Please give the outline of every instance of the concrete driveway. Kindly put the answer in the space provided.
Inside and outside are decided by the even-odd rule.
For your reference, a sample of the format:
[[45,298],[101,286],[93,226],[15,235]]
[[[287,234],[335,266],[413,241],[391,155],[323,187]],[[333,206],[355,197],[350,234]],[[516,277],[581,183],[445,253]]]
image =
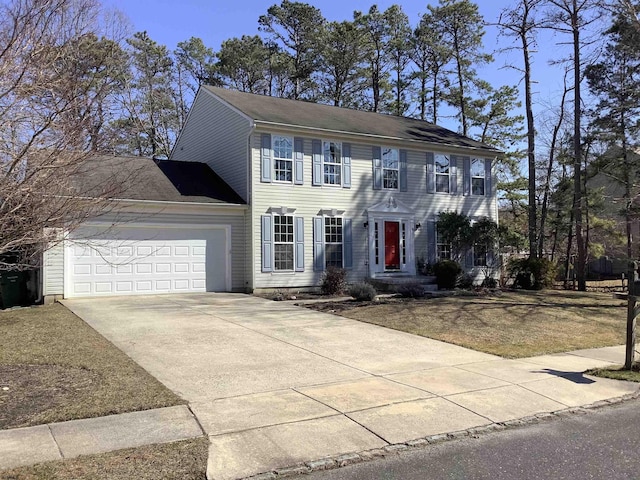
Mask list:
[[638,386],[615,381],[575,376],[575,372],[617,361],[602,352],[553,355],[521,360],[506,360],[464,348],[278,302],[237,294],[193,294],[179,295],[79,299],[65,300],[64,304],[176,393],[186,399],[211,440],[208,474],[210,478],[238,478],[328,456],[370,450],[435,434],[457,431],[594,402],[635,392]]

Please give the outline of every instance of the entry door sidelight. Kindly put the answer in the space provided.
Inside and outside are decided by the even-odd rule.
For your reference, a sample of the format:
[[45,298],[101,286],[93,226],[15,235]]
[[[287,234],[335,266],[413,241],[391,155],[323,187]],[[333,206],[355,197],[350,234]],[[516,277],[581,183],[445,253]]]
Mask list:
[[400,270],[400,222],[393,222],[385,221],[385,270]]

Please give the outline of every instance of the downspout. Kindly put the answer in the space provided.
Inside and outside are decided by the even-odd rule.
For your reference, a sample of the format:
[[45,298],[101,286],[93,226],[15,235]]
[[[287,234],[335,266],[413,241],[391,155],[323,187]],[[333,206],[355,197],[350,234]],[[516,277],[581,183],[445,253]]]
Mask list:
[[[254,256],[254,240],[255,226],[253,220],[252,189],[252,155],[251,138],[256,128],[255,122],[252,120],[250,123],[250,128],[246,136],[247,152],[246,158],[247,164],[247,196],[246,200],[248,207],[245,211],[245,217],[249,214],[249,225],[250,231],[248,236],[246,230],[244,237],[245,267],[245,274],[249,274],[249,278],[245,280],[246,291],[253,292],[254,288],[254,264],[253,260]],[[245,218],[245,228],[246,228],[247,218]],[[249,242],[249,247],[247,250],[247,242]]]

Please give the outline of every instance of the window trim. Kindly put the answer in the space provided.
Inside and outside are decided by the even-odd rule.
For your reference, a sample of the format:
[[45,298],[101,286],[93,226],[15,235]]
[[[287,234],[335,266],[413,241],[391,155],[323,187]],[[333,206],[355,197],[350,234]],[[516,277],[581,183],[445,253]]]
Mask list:
[[478,264],[477,262],[476,247],[482,245],[478,243],[474,243],[472,247],[473,265],[474,268],[478,268],[487,267],[488,265],[487,258],[488,260],[489,247],[488,245],[484,245],[484,263],[482,264]]
[[[295,221],[295,217],[293,214],[283,213],[278,213],[274,212],[272,215],[272,231],[273,253],[273,273],[296,273],[296,252]],[[291,234],[292,238],[292,242],[276,242],[276,223],[275,221],[276,217],[283,217],[291,219],[291,226],[292,230]],[[291,245],[292,251],[292,269],[281,269],[277,268],[276,249],[276,245]]]
[[[449,154],[434,152],[434,193],[445,194],[451,194],[451,173],[452,166],[451,159],[451,155]],[[448,165],[448,173],[438,173],[438,157],[443,157],[447,159]],[[438,176],[444,177],[446,176],[447,180],[446,184],[447,186],[447,191],[438,191]]]
[[[486,174],[486,159],[478,157],[472,157],[469,164],[470,192],[471,195],[480,197],[482,196],[486,196],[487,189]],[[474,179],[479,179],[482,178],[483,182],[483,194],[478,194],[474,193],[473,182]],[[482,176],[474,176],[473,171],[473,165],[474,161],[480,161],[482,164]]]
[[[344,179],[344,156],[343,151],[342,142],[331,140],[322,139],[321,142],[321,162],[322,168],[321,175],[322,173],[321,186],[338,187],[342,187]],[[340,154],[338,163],[330,162],[325,162],[325,144],[333,144],[338,145]],[[339,166],[339,183],[329,183],[325,182],[325,175],[328,175],[325,172],[325,165]]]
[[[293,184],[295,177],[295,167],[294,163],[295,157],[295,138],[285,135],[277,135],[273,134],[275,135],[271,135],[271,147],[273,179],[273,183],[289,184]],[[291,143],[291,158],[284,158],[276,156],[275,141],[276,138],[283,138],[289,140]],[[285,161],[289,162],[290,166],[291,180],[279,180],[277,177],[277,172],[276,165],[278,161]]]
[[[392,147],[381,146],[381,154],[382,184],[382,189],[392,191],[399,191],[400,187],[400,149]],[[396,156],[395,160],[396,164],[396,168],[392,168],[385,166],[385,150],[394,151],[396,152]],[[393,171],[397,172],[396,177],[396,187],[389,187],[385,186],[385,171]]]
[[[339,215],[323,215],[323,237],[324,261],[324,266],[325,270],[329,268],[328,261],[327,249],[327,245],[340,245],[341,257],[341,264],[338,268],[344,268],[345,258],[345,254],[344,250],[345,246],[344,237],[344,218]],[[327,242],[327,219],[340,219],[340,234],[341,242]]]
[[[438,231],[438,226],[436,221],[435,230],[435,257],[436,261],[445,260],[452,260],[452,256],[453,250],[451,243],[446,244],[439,241],[441,236]],[[444,245],[448,246],[449,255],[446,259],[440,256],[440,245]]]

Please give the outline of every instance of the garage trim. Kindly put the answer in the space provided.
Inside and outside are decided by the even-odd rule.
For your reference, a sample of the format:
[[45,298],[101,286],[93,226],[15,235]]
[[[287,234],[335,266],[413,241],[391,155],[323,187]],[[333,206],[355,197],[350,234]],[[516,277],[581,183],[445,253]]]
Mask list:
[[[181,224],[165,223],[143,223],[119,224],[115,225],[110,222],[100,222],[92,221],[83,223],[82,227],[106,228],[104,229],[117,228],[122,230],[131,229],[186,229],[209,230],[223,230],[225,234],[226,249],[225,256],[225,291],[232,291],[232,266],[231,225]],[[72,262],[73,255],[72,250],[74,241],[70,239],[70,235],[66,232],[64,244],[64,271],[63,282],[64,296],[71,292]]]

